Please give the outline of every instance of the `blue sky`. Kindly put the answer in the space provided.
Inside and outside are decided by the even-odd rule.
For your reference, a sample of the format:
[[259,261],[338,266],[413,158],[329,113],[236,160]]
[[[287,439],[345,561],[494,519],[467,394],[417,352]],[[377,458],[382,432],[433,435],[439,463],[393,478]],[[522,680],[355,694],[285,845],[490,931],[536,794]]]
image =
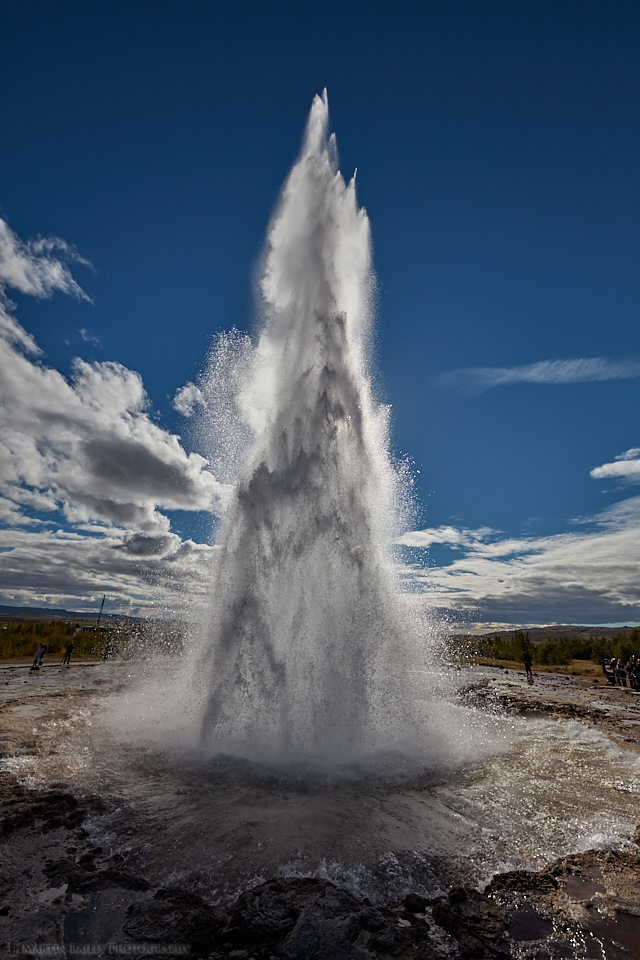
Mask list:
[[376,375],[379,395],[393,407],[393,447],[414,464],[419,513],[404,539],[407,583],[441,614],[459,625],[640,622],[639,254],[640,250],[640,8],[633,2],[324,2],[30,2],[6,0],[0,9],[0,73],[3,101],[0,165],[0,257],[6,349],[2,353],[0,602],[90,608],[107,592],[112,609],[134,609],[170,594],[202,564],[208,549],[202,507],[218,494],[172,398],[200,370],[215,332],[252,327],[255,267],[278,190],[297,153],[311,99],[326,86],[344,174],[358,170],[358,196],[371,218],[378,282]]

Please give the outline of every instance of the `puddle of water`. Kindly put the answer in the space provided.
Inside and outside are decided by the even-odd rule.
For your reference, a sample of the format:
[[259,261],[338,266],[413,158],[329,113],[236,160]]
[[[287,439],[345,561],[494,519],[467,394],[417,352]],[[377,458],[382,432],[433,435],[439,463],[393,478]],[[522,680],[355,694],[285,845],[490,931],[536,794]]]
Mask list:
[[618,912],[615,918],[609,918],[593,922],[588,925],[593,933],[602,943],[606,960],[631,960],[640,956],[640,917],[624,912]]
[[543,939],[550,935],[553,930],[553,921],[543,917],[531,904],[524,904],[513,915],[508,928],[508,932],[515,941],[531,941]]
[[564,882],[564,890],[567,896],[572,900],[576,902],[585,903],[590,902],[597,894],[606,892],[605,887],[594,879],[590,879],[585,877],[568,876]]
[[38,901],[43,905],[49,905],[59,898],[63,897],[67,889],[67,884],[65,883],[61,885],[62,886],[46,889],[38,894]]
[[82,904],[67,911],[64,920],[64,942],[83,945],[107,943],[120,929],[126,918],[128,908],[134,897],[133,893],[117,888],[113,888],[91,893]]

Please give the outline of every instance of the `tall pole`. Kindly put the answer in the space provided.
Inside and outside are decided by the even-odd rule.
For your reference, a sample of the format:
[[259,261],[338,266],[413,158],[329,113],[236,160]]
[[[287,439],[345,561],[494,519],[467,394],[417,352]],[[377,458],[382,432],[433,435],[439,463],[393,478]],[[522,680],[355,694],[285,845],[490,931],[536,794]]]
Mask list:
[[97,621],[96,630],[99,629],[101,617],[106,597],[106,595],[103,595],[103,596],[99,613]]

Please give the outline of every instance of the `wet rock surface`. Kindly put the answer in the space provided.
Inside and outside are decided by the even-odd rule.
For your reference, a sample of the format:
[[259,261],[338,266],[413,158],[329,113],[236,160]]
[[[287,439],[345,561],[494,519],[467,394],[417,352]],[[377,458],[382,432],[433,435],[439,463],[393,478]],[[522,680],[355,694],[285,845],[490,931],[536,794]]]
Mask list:
[[[137,850],[122,851],[94,842],[91,821],[127,804],[121,796],[76,794],[69,783],[53,783],[37,789],[5,766],[0,775],[0,956],[74,956],[90,950],[92,956],[188,957],[194,960],[353,960],[369,958],[409,960],[466,960],[513,957],[522,960],[555,960],[561,958],[597,958],[627,960],[640,957],[640,825],[622,849],[589,851],[557,859],[538,871],[520,870],[497,874],[483,890],[457,887],[432,900],[413,892],[396,902],[371,903],[322,878],[279,878],[257,883],[230,902],[214,903],[183,885],[179,877],[160,886],[146,872]],[[599,728],[615,726],[615,737],[638,756],[638,742],[630,735],[640,703],[622,692],[571,686],[569,698],[559,696],[563,688],[520,692],[501,677],[499,685],[481,682],[466,692],[471,698],[499,700],[508,711],[559,714],[566,710]],[[13,760],[37,749],[30,720],[5,732],[5,749]],[[56,717],[65,707],[56,700],[48,705]]]
[[518,674],[508,670],[496,670],[482,673],[467,686],[466,697],[486,709],[497,709],[520,716],[577,720],[604,732],[617,742],[637,747],[640,733],[640,694],[630,689],[608,685],[603,676],[590,680],[550,674],[539,675],[531,686],[523,685]]

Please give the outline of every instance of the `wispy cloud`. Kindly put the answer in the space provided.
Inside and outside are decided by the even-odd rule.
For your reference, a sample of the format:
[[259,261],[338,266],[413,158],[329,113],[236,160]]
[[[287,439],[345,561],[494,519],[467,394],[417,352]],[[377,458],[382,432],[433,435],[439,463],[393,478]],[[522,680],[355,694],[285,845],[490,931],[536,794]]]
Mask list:
[[613,360],[600,357],[540,361],[527,365],[504,368],[500,367],[461,368],[435,377],[433,382],[439,387],[470,395],[477,395],[496,387],[519,383],[544,384],[565,384],[627,379],[640,377],[640,361],[635,359]]
[[607,479],[612,478],[621,480],[632,483],[640,482],[640,448],[632,448],[614,458],[613,462],[607,463],[595,468],[590,471],[590,476],[595,479]]
[[92,334],[85,328],[80,328],[79,331],[81,337],[83,341],[95,347],[101,347],[102,344],[99,338]]
[[405,533],[398,541],[398,545],[421,549],[428,549],[435,544],[448,546],[455,549],[472,549],[477,546],[485,543],[486,539],[495,533],[491,528],[487,527],[472,529],[457,528],[449,525],[444,525],[439,527]]

